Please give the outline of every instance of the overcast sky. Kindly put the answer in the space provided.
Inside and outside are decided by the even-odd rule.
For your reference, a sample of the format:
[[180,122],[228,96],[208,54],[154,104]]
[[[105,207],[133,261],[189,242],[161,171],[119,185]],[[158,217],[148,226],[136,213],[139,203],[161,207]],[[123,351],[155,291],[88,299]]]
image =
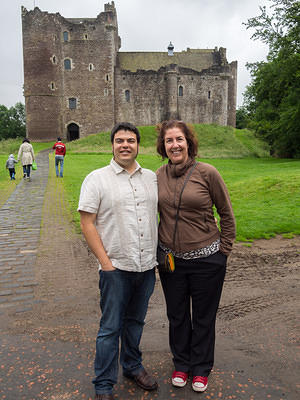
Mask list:
[[[225,47],[227,51],[227,62],[238,61],[238,105],[242,105],[243,98],[242,94],[250,80],[250,75],[245,66],[246,62],[265,60],[268,51],[267,47],[258,41],[250,40],[251,34],[242,23],[260,14],[259,6],[270,5],[271,0],[115,0],[118,18],[119,30],[122,46],[120,51],[166,51],[168,45],[171,40],[177,52],[188,48],[204,48]],[[0,103],[10,107],[19,101],[24,103],[23,90],[23,66],[21,16],[21,4],[30,10],[37,6],[43,11],[54,13],[58,12],[64,17],[86,17],[95,18],[100,12],[104,11],[104,4],[109,1],[97,0],[6,0],[1,2],[0,45],[1,62],[0,77]]]

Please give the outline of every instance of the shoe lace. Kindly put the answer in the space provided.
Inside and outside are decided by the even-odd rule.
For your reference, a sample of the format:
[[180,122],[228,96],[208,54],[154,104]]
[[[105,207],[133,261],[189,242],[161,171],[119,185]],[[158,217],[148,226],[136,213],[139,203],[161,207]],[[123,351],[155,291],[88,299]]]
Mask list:
[[187,373],[182,372],[178,371],[174,371],[172,377],[173,378],[179,378],[185,380],[186,380],[187,376]]
[[193,380],[193,384],[194,383],[198,382],[203,384],[204,385],[208,384],[207,383],[207,377],[197,376],[195,376]]

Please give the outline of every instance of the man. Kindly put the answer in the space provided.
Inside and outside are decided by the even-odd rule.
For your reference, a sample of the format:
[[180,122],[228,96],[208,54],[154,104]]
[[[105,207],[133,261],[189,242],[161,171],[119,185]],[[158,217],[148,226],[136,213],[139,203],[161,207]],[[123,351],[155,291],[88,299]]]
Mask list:
[[[58,137],[57,140],[58,141],[54,144],[53,149],[55,149],[55,162],[56,176],[59,177],[63,177],[64,155],[65,157],[66,151],[66,147],[64,143],[62,142],[60,137]],[[58,166],[60,163],[60,173]]]
[[78,209],[81,217],[81,228],[89,247],[99,261],[100,277],[99,287],[101,295],[100,306],[102,313],[99,330],[96,341],[95,372],[96,377],[93,381],[96,393],[95,400],[113,400],[112,390],[118,375],[119,338],[121,338],[120,362],[122,366],[124,376],[134,380],[138,386],[146,390],[153,390],[157,388],[157,382],[143,368],[139,346],[149,299],[154,290],[157,240],[157,183],[156,176],[152,171],[142,168],[136,161],[140,139],[139,130],[134,126],[127,122],[118,124],[112,129],[111,138],[113,157],[109,165],[91,172],[85,179],[82,185]]

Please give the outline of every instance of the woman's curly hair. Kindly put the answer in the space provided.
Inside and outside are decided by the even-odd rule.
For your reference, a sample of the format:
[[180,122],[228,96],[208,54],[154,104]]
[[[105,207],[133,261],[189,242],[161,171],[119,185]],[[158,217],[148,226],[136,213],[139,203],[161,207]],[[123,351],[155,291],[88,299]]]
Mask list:
[[174,128],[179,128],[184,135],[188,145],[188,153],[189,157],[193,159],[197,156],[198,150],[198,141],[195,134],[192,126],[187,124],[182,121],[178,120],[170,120],[168,121],[163,121],[162,123],[158,124],[156,128],[158,132],[157,143],[157,152],[161,155],[162,159],[168,158],[165,148],[164,139],[167,130]]

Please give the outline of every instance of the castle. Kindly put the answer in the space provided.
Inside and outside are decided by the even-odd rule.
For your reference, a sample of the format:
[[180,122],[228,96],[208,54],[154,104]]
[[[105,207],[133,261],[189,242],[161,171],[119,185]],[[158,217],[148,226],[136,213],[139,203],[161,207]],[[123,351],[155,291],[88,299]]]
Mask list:
[[118,34],[117,15],[114,2],[105,4],[105,9],[95,18],[64,18],[59,13],[53,14],[43,12],[37,7],[30,11],[22,7],[23,53],[24,63],[24,91],[27,121],[27,135],[30,139],[38,141],[51,141],[60,136],[65,140],[72,140],[102,131],[110,130],[116,122],[129,121],[136,125],[152,125],[167,119],[180,119],[190,123],[212,123],[235,126],[237,66],[237,61],[228,63],[226,57],[226,49],[190,49],[180,52],[174,52],[174,46],[170,43],[166,52],[120,52],[121,40]]

